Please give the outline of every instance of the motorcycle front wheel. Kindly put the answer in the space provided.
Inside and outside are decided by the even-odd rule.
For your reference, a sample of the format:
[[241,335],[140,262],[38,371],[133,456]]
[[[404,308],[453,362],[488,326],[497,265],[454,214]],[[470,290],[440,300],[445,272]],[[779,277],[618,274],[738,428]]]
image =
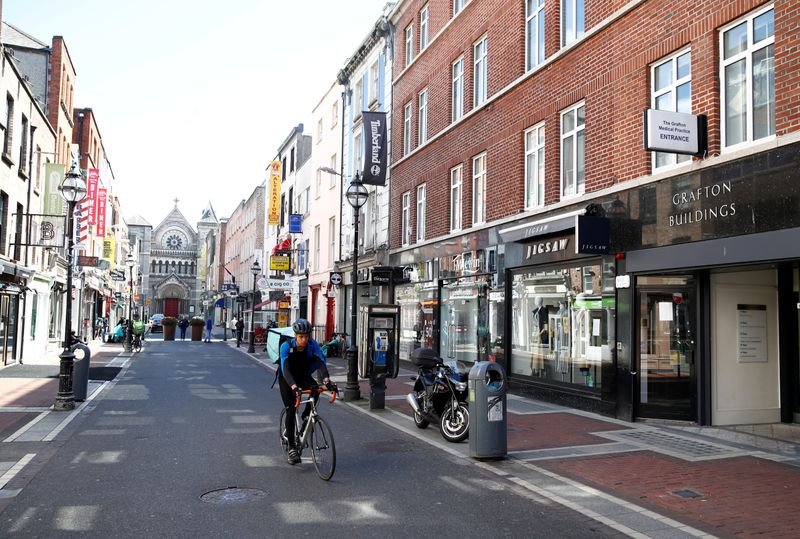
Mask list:
[[469,427],[469,412],[466,403],[458,403],[454,410],[450,404],[446,407],[441,416],[440,423],[440,431],[445,440],[453,443],[460,442],[467,438]]

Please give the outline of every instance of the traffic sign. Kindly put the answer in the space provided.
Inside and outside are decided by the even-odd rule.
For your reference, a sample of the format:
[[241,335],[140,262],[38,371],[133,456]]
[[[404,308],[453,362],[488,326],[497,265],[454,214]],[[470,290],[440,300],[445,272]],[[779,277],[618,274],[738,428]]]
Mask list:
[[336,286],[337,286],[341,284],[343,280],[341,272],[331,272],[329,277],[330,283]]

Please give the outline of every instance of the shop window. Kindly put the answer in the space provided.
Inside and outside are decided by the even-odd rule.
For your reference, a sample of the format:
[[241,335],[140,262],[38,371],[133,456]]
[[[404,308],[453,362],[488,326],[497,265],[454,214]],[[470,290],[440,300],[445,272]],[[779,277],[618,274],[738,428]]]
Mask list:
[[544,122],[525,131],[525,208],[530,209],[542,206],[544,203],[544,182],[545,178],[544,157],[545,132],[544,127]]
[[544,13],[545,0],[526,0],[526,67],[529,71],[544,61],[544,31],[545,11]]
[[395,293],[396,302],[400,307],[400,358],[407,360],[411,352],[417,348],[422,347],[434,348],[434,319],[438,304],[436,297],[436,284],[432,282],[420,282],[407,285],[397,286]]
[[[663,61],[659,62],[652,67],[651,74],[651,92],[652,100],[651,105],[654,109],[685,113],[690,114],[692,110],[691,79],[691,51],[684,50]],[[660,152],[653,152],[653,170],[691,161],[691,156]]]
[[774,21],[774,10],[770,5],[721,30],[720,42],[721,74],[722,79],[721,96],[723,148],[729,148],[775,135]]
[[585,140],[584,133],[585,115],[584,104],[580,103],[561,113],[561,197],[567,197],[582,194],[584,190],[584,152]]
[[598,260],[553,268],[521,271],[514,274],[512,280],[511,372],[515,374],[554,383],[564,384],[597,391],[601,385],[601,362],[610,360],[614,341],[614,274]]

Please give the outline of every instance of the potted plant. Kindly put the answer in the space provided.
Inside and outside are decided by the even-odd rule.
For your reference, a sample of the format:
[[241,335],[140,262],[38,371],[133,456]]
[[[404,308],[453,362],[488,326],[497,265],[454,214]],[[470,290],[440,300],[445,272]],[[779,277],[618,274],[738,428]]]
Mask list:
[[202,317],[196,316],[190,319],[189,323],[191,327],[191,341],[201,341],[202,339],[205,322]]
[[178,322],[177,318],[167,316],[162,319],[161,323],[163,327],[164,341],[174,341],[175,337],[176,327]]

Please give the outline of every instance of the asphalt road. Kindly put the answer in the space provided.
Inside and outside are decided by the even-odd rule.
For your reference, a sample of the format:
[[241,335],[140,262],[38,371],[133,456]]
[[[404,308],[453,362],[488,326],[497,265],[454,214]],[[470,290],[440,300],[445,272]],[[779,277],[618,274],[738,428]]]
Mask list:
[[[150,342],[96,402],[95,407],[65,431],[63,444],[0,515],[0,537],[366,537],[615,537],[619,534],[578,513],[535,495],[425,443],[339,403],[321,406],[321,412],[334,429],[338,457],[336,474],[331,482],[321,482],[306,454],[301,466],[286,465],[277,440],[277,419],[281,406],[277,388],[269,390],[274,375],[240,351],[220,343]],[[252,496],[219,504],[201,500],[203,494],[226,488],[251,489]]]

